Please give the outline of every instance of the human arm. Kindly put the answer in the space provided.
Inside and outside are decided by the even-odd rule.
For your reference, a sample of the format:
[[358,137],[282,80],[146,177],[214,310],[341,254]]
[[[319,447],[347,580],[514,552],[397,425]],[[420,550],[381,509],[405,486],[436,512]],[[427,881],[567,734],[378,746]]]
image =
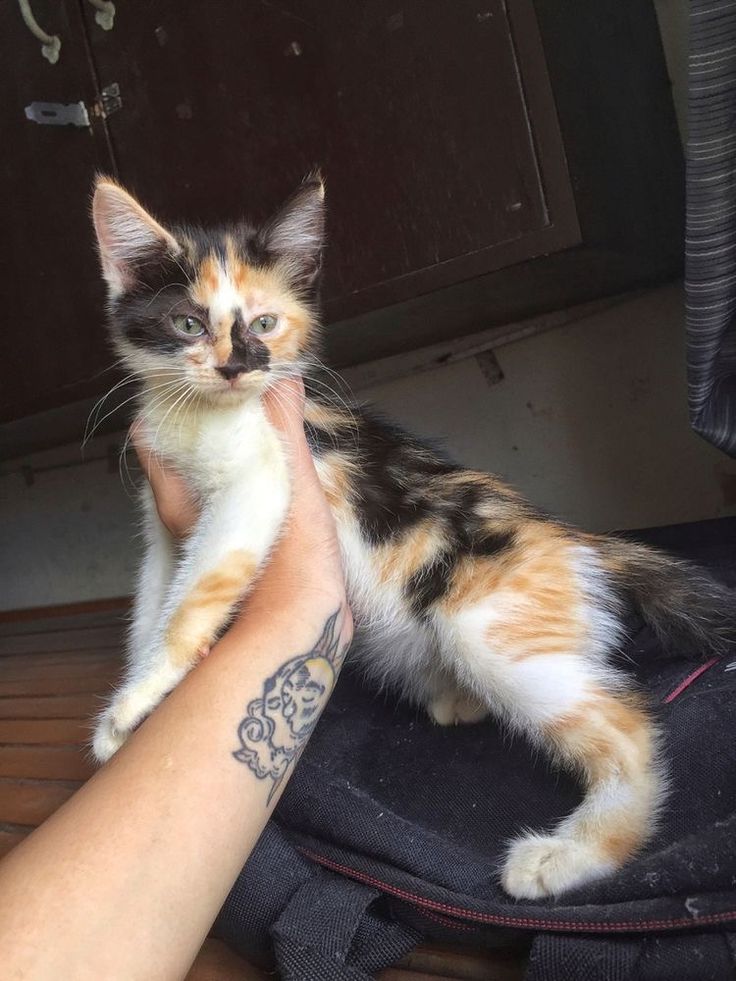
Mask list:
[[[307,449],[293,387],[284,393],[290,408],[273,407],[273,415],[291,448],[294,476],[293,504],[288,527],[264,573],[233,626],[204,661],[193,670],[110,761],[74,797],[0,864],[0,946],[7,975],[26,978],[163,979],[183,977],[275,804],[284,783],[233,756],[245,746],[238,730],[263,696],[265,683],[296,659],[317,649],[333,616],[332,658],[336,672],[352,635],[334,528]],[[329,695],[329,672],[317,673],[312,706],[320,711]],[[285,723],[296,751],[303,745],[310,726],[293,724]],[[287,779],[295,766],[292,759],[283,771]]]

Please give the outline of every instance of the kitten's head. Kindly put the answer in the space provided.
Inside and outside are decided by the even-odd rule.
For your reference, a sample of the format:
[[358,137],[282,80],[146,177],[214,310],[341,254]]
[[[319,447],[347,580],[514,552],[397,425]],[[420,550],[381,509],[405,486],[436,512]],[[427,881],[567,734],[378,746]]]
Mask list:
[[317,340],[314,301],[324,236],[324,185],[319,177],[309,177],[270,221],[259,227],[244,223],[209,231],[191,227],[164,228],[125,190],[105,177],[97,180],[92,207],[103,273],[108,286],[110,323],[115,345],[130,369],[152,388],[163,385],[175,391],[175,384],[212,402],[236,402],[263,393],[272,379],[301,370]]

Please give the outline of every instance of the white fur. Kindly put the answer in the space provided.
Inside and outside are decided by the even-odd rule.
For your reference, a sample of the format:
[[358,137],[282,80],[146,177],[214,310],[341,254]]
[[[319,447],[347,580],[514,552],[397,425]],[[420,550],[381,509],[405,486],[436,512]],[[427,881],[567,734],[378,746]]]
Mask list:
[[120,295],[130,283],[133,263],[156,246],[162,245],[175,255],[181,248],[171,235],[161,226],[124,190],[112,182],[100,181],[96,188],[93,203],[93,218],[97,235],[102,268],[112,298]]
[[246,312],[243,295],[236,287],[221,264],[217,262],[216,266],[217,276],[217,286],[210,299],[209,310],[210,322],[214,324],[225,322],[229,328],[232,323],[234,311],[238,311],[245,316]]
[[260,567],[275,541],[288,508],[289,480],[285,451],[276,432],[267,421],[258,399],[239,404],[215,406],[199,403],[177,415],[174,423],[168,421],[166,403],[154,407],[148,417],[149,437],[156,433],[156,450],[186,476],[205,503],[195,531],[177,556],[173,541],[159,521],[150,494],[143,495],[147,546],[138,586],[130,639],[126,678],[99,722],[92,746],[97,757],[103,761],[115,752],[138,722],[181,680],[189,666],[173,662],[165,640],[171,619],[203,576],[216,569],[227,554],[239,549],[253,555]]
[[581,884],[606,876],[615,870],[615,864],[603,857],[595,847],[574,837],[565,838],[557,835],[530,834],[515,841],[508,850],[502,881],[505,890],[514,897],[536,899],[558,894]]
[[[339,510],[335,515],[337,528],[357,631],[354,647],[370,677],[378,686],[389,686],[421,704],[427,704],[436,693],[436,676],[440,670],[437,648],[437,639],[431,627],[418,621],[408,608],[402,582],[382,582],[354,512]],[[322,460],[316,460],[317,472],[329,484],[329,464]]]

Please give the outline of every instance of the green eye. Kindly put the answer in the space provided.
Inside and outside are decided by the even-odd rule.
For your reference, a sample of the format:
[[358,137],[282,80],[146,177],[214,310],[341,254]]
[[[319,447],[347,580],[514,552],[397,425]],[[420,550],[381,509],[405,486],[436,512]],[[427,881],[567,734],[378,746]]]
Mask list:
[[175,315],[172,319],[175,329],[183,334],[191,337],[200,336],[205,333],[205,328],[202,322],[198,318],[188,315]]
[[276,316],[269,314],[263,314],[254,319],[249,325],[250,329],[253,333],[263,335],[271,332],[276,328],[278,321]]

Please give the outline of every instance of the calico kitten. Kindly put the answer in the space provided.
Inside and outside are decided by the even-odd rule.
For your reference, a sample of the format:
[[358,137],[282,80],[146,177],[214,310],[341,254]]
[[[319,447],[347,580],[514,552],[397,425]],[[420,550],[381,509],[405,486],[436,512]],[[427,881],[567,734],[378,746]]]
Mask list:
[[[507,850],[503,886],[514,897],[534,898],[560,892],[617,869],[649,836],[664,792],[656,729],[641,699],[609,658],[621,642],[627,598],[635,600],[648,622],[663,636],[678,632],[700,650],[722,651],[734,634],[732,596],[692,567],[639,545],[576,531],[541,514],[496,478],[455,466],[413,438],[355,406],[346,408],[307,387],[306,425],[320,478],[336,519],[354,616],[364,640],[355,647],[369,674],[421,704],[438,724],[475,722],[491,711],[581,775],[587,791],[582,804],[550,832],[522,834]],[[280,530],[289,502],[289,469],[283,445],[264,415],[260,398],[274,379],[310,372],[318,336],[314,298],[323,244],[324,188],[319,178],[308,179],[274,217],[260,228],[244,223],[210,231],[162,226],[116,183],[98,180],[93,209],[115,347],[141,384],[139,403],[148,445],[186,475],[202,502],[201,519],[179,551],[159,521],[147,488],[143,493],[147,546],[135,603],[125,679],[98,723],[93,749],[100,761],[112,755],[135,726],[191,668],[252,584]]]

